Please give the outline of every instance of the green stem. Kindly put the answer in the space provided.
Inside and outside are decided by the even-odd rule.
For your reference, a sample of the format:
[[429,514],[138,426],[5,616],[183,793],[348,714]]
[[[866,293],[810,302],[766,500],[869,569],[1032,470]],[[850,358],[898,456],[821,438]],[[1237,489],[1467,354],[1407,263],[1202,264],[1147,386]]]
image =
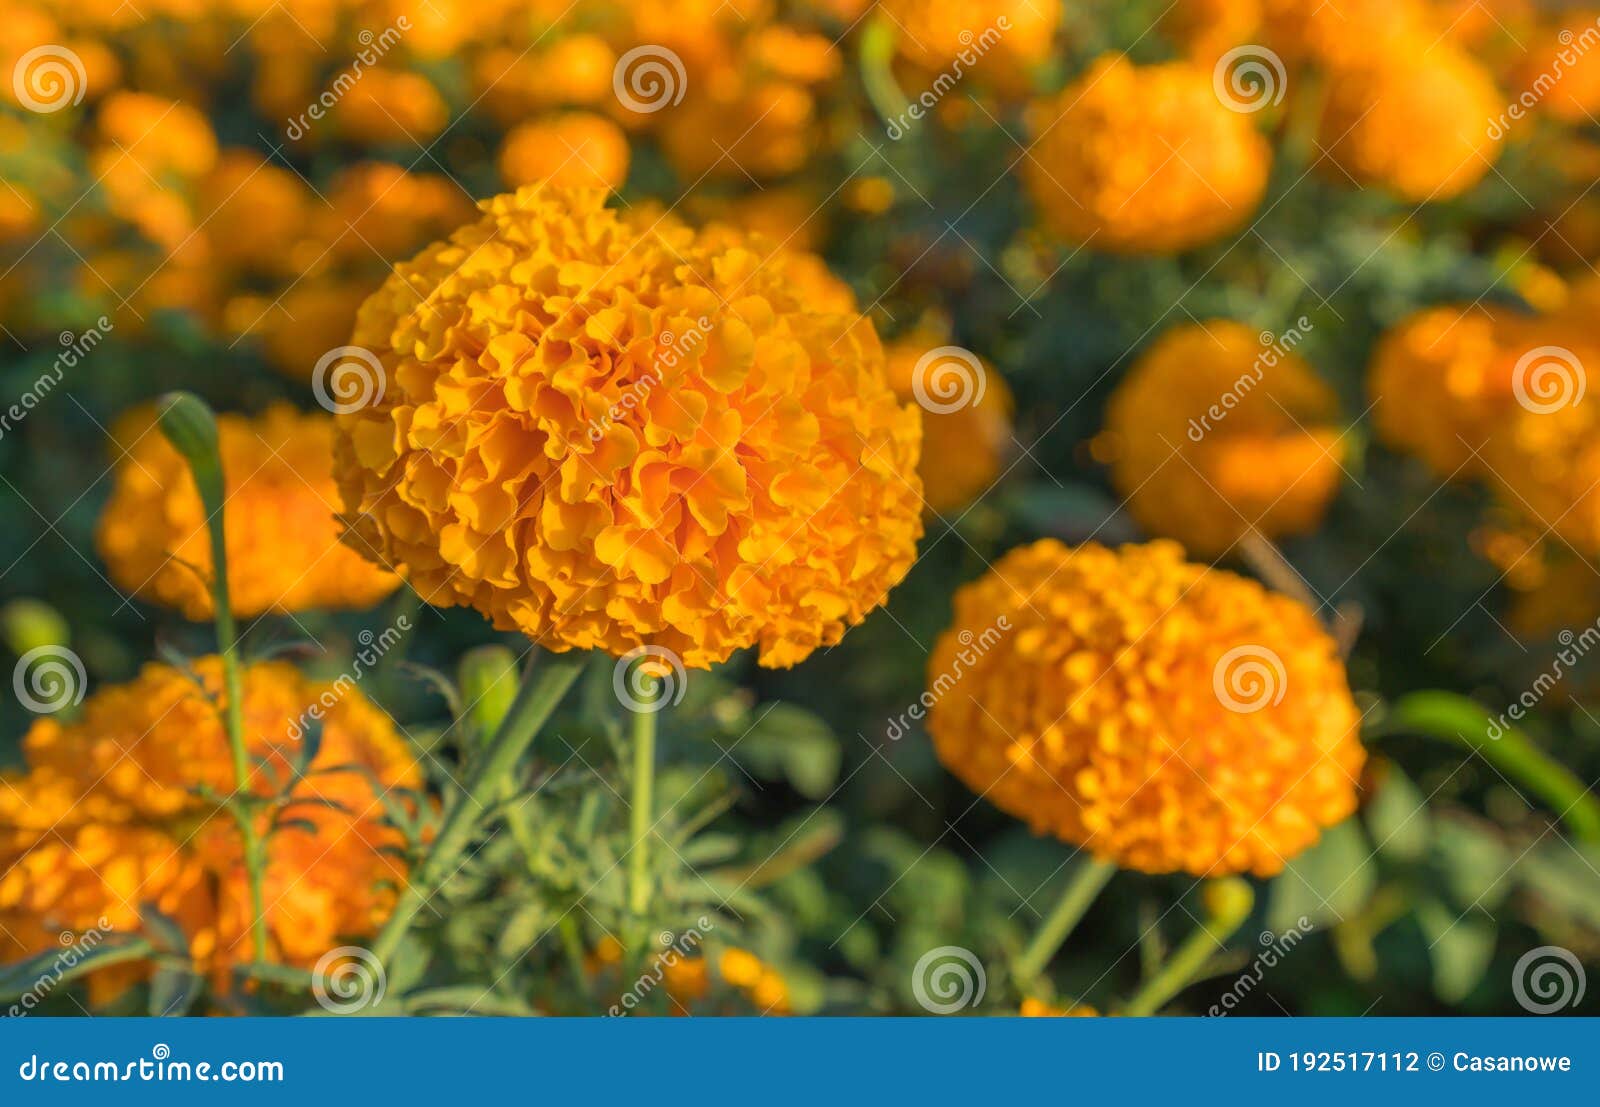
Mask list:
[[583,655],[572,653],[545,658],[530,669],[501,725],[485,748],[464,794],[449,812],[428,854],[401,895],[390,918],[371,946],[371,952],[384,964],[391,959],[429,897],[453,872],[461,855],[479,827],[485,814],[500,796],[501,786],[578,676],[585,662]]
[[1245,921],[1253,905],[1254,896],[1247,882],[1237,877],[1211,881],[1203,893],[1207,916],[1175,951],[1158,972],[1147,980],[1122,1012],[1128,1016],[1146,1016],[1154,1014],[1193,980],[1213,954],[1224,945]]
[[860,38],[859,55],[860,73],[865,94],[885,124],[899,126],[910,104],[894,76],[892,65],[896,47],[894,28],[886,19],[876,16],[869,21]]
[[1067,884],[1059,901],[1044,921],[1014,966],[1017,980],[1025,985],[1038,977],[1043,971],[1117,869],[1113,862],[1090,858],[1079,865]]
[[1506,720],[1504,715],[1493,719],[1478,703],[1466,697],[1442,691],[1428,691],[1409,694],[1396,703],[1378,734],[1413,733],[1463,746],[1481,755],[1491,766],[1547,803],[1567,825],[1577,839],[1591,843],[1600,842],[1600,802],[1582,780],[1540,750],[1527,734]]
[[660,707],[661,681],[653,675],[640,671],[639,676],[641,693],[639,706],[632,714],[633,767],[630,794],[630,823],[631,851],[629,855],[628,884],[629,909],[636,916],[643,916],[649,904],[650,884],[649,839],[653,826],[656,731],[656,714]]

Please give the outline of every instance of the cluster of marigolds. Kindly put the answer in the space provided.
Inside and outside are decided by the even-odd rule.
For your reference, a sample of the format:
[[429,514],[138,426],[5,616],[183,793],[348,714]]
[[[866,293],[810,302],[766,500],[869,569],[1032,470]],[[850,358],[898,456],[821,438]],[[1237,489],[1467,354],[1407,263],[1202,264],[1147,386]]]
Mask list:
[[[46,290],[65,281],[135,336],[176,310],[240,357],[258,355],[306,386],[306,403],[219,419],[233,603],[239,616],[373,605],[406,581],[429,604],[466,607],[554,652],[664,646],[698,669],[750,648],[765,666],[789,667],[842,640],[912,569],[926,517],[960,514],[1006,471],[1013,408],[1001,367],[978,361],[984,396],[950,411],[921,401],[922,356],[943,338],[920,324],[886,344],[853,293],[811,251],[838,209],[875,215],[898,201],[890,178],[820,183],[815,172],[869,113],[853,70],[856,39],[887,29],[896,49],[877,78],[922,90],[969,53],[974,33],[1001,30],[926,126],[961,127],[978,112],[1017,113],[1029,150],[1015,166],[1038,238],[1057,249],[1155,255],[1201,248],[1246,228],[1267,198],[1276,143],[1314,142],[1320,173],[1418,205],[1451,201],[1493,172],[1506,144],[1485,129],[1553,59],[1511,42],[1555,44],[1595,21],[1524,5],[1295,0],[1183,0],[1163,20],[1170,61],[1103,55],[1070,76],[1056,6],[1027,0],[593,1],[571,7],[541,0],[238,0],[204,11],[188,3],[25,0],[0,25],[0,62],[8,74],[41,44],[60,44],[81,66],[72,104],[0,117],[0,242],[18,249],[0,297],[0,322],[23,334],[56,329]],[[1139,872],[1270,875],[1354,810],[1364,756],[1340,647],[1307,606],[1208,562],[1251,540],[1312,532],[1342,487],[1353,416],[1287,337],[1212,318],[1158,332],[1123,371],[1091,450],[1152,542],[1117,549],[1043,541],[1013,550],[954,596],[954,621],[928,658],[929,678],[960,668],[960,692],[939,697],[926,727],[941,761],[974,791],[1034,828]],[[240,838],[215,798],[232,791],[219,661],[208,657],[97,691],[71,719],[39,718],[23,742],[28,766],[0,787],[0,961],[33,953],[103,916],[132,933],[149,903],[180,925],[195,963],[224,987],[253,925]],[[1503,508],[1484,545],[1531,594],[1565,552],[1600,556],[1600,408],[1582,396],[1582,365],[1600,365],[1600,286],[1541,272],[1528,308],[1446,303],[1395,322],[1370,359],[1371,419],[1381,439],[1447,479],[1487,484]],[[266,922],[271,958],[301,967],[381,926],[406,875],[382,798],[426,790],[408,740],[356,689],[325,716],[320,749],[267,835]],[[120,459],[97,539],[110,578],[129,593],[198,621],[212,616],[206,514],[184,461],[139,409],[113,428]],[[253,756],[284,780],[296,752],[284,728],[323,690],[283,662],[249,668],[242,703]],[[676,967],[669,990],[691,1010],[715,975],[764,1011],[789,1009],[782,978],[751,954],[734,949]],[[380,386],[333,416],[311,402],[322,355],[347,343],[371,356]],[[1540,99],[1536,123],[1565,124],[1600,110],[1600,51]],[[704,186],[678,208],[613,200],[644,151],[649,172]],[[1217,674],[1245,646],[1271,655],[1271,694],[1241,709]],[[1216,78],[1226,55],[1265,47],[1265,111],[1229,102],[1264,90]],[[1600,245],[1600,220],[1586,201],[1562,213],[1560,239],[1591,257]],[[479,201],[440,167],[454,146],[481,147],[486,133]],[[1563,129],[1536,131],[1561,166],[1595,166],[1598,151]],[[1002,615],[1010,631],[974,661],[957,657]],[[109,996],[148,970],[131,963],[93,978]],[[630,73],[629,54],[644,46],[655,69]],[[594,972],[620,959],[601,942]]]

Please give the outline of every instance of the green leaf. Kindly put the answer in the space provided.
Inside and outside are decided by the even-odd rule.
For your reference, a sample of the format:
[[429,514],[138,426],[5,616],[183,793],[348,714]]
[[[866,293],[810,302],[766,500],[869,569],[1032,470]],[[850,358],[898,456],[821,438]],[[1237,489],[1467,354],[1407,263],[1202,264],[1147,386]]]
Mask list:
[[158,969],[152,977],[149,994],[148,1014],[153,1017],[179,1017],[187,1013],[202,992],[202,981],[189,969],[168,965]]
[[1437,837],[1431,859],[1455,902],[1463,907],[1474,906],[1492,912],[1511,890],[1510,870],[1516,860],[1495,832],[1469,820],[1457,818],[1448,820]]
[[1367,806],[1365,814],[1368,827],[1379,851],[1404,861],[1416,861],[1426,854],[1431,837],[1431,822],[1423,795],[1396,765],[1385,765],[1385,775],[1381,785]]
[[129,940],[109,940],[92,949],[81,949],[81,942],[73,946],[49,950],[7,967],[0,975],[0,1001],[16,1000],[30,993],[44,994],[100,968],[149,958],[153,951],[149,942],[141,938]]
[[152,902],[146,902],[140,905],[140,916],[144,929],[151,935],[156,945],[162,952],[188,959],[189,955],[188,939],[181,927],[175,920],[162,912]]
[[1356,819],[1348,819],[1324,832],[1319,842],[1290,862],[1283,873],[1271,882],[1268,928],[1280,933],[1297,926],[1301,917],[1308,918],[1315,927],[1335,923],[1360,912],[1376,886],[1376,870],[1370,847]]
[[1467,997],[1483,976],[1492,961],[1497,930],[1493,920],[1475,909],[1459,916],[1439,900],[1429,897],[1417,904],[1416,917],[1427,940],[1433,972],[1433,985],[1436,996],[1447,1003],[1458,1003]]
[[1559,838],[1548,838],[1538,843],[1522,860],[1515,875],[1540,902],[1534,918],[1552,920],[1557,917],[1564,917],[1591,930],[1600,931],[1600,849],[1581,846]]
[[731,749],[733,756],[753,774],[764,779],[784,780],[803,796],[813,800],[825,799],[837,782],[842,756],[839,740],[821,717],[792,704],[778,703],[759,709],[757,721]]

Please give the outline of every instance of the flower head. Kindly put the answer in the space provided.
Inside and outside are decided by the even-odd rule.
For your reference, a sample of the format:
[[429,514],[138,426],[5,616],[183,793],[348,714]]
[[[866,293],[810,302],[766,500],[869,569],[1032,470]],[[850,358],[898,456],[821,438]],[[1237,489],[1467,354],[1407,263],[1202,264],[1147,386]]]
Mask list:
[[1216,97],[1209,68],[1183,62],[1138,67],[1118,54],[1099,59],[1088,72],[1053,99],[1036,103],[1029,116],[1035,142],[1025,166],[1025,182],[1048,228],[1068,239],[1114,252],[1164,252],[1180,250],[1220,237],[1241,225],[1257,207],[1265,189],[1270,160],[1269,145],[1255,129],[1250,115],[1232,111]]
[[[338,493],[331,476],[332,417],[300,413],[284,404],[253,418],[226,414],[217,420],[226,501],[224,519],[232,604],[240,617],[313,608],[370,606],[397,588],[400,580],[339,542]],[[151,424],[152,413],[144,411],[118,429],[127,455],[118,467],[113,492],[100,519],[96,544],[114,582],[130,593],[178,608],[190,619],[206,619],[212,612],[210,585],[212,566],[206,514],[186,462]]]
[[[192,674],[164,664],[148,664],[132,682],[102,690],[87,699],[76,722],[39,718],[22,742],[28,772],[8,776],[0,790],[0,962],[53,946],[60,931],[109,927],[118,933],[138,933],[147,927],[146,904],[181,927],[197,969],[224,983],[230,966],[250,960],[250,897],[239,829],[211,797],[235,790],[229,743],[221,722],[224,697],[220,659],[197,659]],[[265,797],[290,778],[299,747],[297,723],[315,703],[321,705],[321,745],[306,774],[292,788],[277,827],[266,836],[265,916],[272,955],[290,964],[309,965],[342,938],[373,933],[386,916],[406,867],[392,855],[404,838],[385,822],[381,792],[421,787],[418,767],[390,721],[357,690],[310,681],[287,663],[261,663],[245,669],[243,707],[248,750],[260,763],[250,789]],[[120,973],[99,983],[113,986],[129,978]]]
[[601,192],[532,186],[483,203],[483,216],[401,266],[358,316],[355,341],[383,359],[388,388],[374,405],[340,417],[335,468],[356,544],[371,543],[432,603],[472,605],[503,629],[520,629],[550,649],[597,648],[619,655],[646,643],[673,650],[690,666],[704,667],[757,644],[764,666],[786,666],[843,637],[909,569],[920,528],[917,415],[897,402],[885,378],[881,347],[869,322],[805,298],[791,276],[801,260],[725,228],[698,233],[667,218],[606,210]]
[[1194,551],[1209,555],[1221,554],[1253,529],[1270,538],[1309,531],[1320,522],[1341,478],[1339,433],[1330,423],[1337,410],[1336,397],[1304,360],[1271,335],[1260,336],[1237,321],[1215,320],[1170,329],[1134,364],[1109,401],[1106,429],[1095,450],[1111,462],[1111,478],[1135,518],[1152,533],[1177,539]]
[[[973,374],[962,381],[973,386],[962,400],[947,405],[937,402],[922,409],[923,446],[920,470],[928,511],[940,514],[962,510],[999,478],[1011,441],[1012,397],[999,373],[974,357]],[[924,389],[929,388],[929,376],[939,370],[932,357],[942,344],[935,339],[914,336],[896,342],[887,349],[889,378],[898,396],[907,403],[915,402],[919,375]]]
[[956,66],[977,72],[987,82],[1008,91],[1025,87],[1026,73],[1049,57],[1060,14],[1059,5],[1034,3],[1029,0],[885,0],[880,6],[893,27],[899,28],[898,49],[906,59],[923,70],[938,72]]
[[[929,660],[930,690],[936,697],[927,722],[939,759],[971,788],[1011,814],[1124,867],[1151,872],[1271,874],[1352,811],[1364,753],[1355,735],[1359,718],[1336,645],[1302,606],[1239,576],[1185,562],[1180,547],[1167,541],[1112,550],[1091,543],[1074,549],[1049,539],[1008,553],[988,575],[956,593],[954,624],[938,641]],[[988,644],[982,653],[969,644],[978,636]]]
[[502,178],[513,187],[549,180],[560,185],[618,188],[627,177],[630,155],[627,137],[615,122],[594,113],[572,112],[552,118],[521,124],[508,134],[501,149],[499,163]]

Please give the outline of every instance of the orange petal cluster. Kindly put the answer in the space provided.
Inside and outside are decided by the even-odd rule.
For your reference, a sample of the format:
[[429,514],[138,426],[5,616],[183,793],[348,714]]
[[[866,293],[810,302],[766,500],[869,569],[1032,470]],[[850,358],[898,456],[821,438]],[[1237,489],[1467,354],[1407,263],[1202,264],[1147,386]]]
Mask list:
[[[928,511],[936,513],[958,512],[989,488],[1000,475],[1012,440],[1012,397],[1001,375],[991,366],[980,361],[983,385],[981,396],[973,389],[974,402],[963,403],[948,411],[926,409],[922,410],[923,439],[922,458],[919,467]],[[886,351],[890,381],[902,401],[916,403],[915,384],[920,364],[925,388],[928,374],[937,367],[925,359],[943,343],[931,337],[910,337],[892,344]]]
[[607,210],[602,192],[533,186],[483,202],[483,216],[405,264],[360,311],[354,341],[382,359],[387,385],[378,403],[340,417],[334,464],[356,547],[368,545],[399,566],[426,599],[440,605],[464,604],[556,651],[596,648],[618,655],[647,643],[675,651],[688,666],[705,667],[756,644],[764,666],[788,666],[843,637],[908,571],[920,533],[919,420],[889,389],[878,336],[814,270],[815,258],[785,253],[726,228],[697,232],[663,216]]
[[[220,717],[225,703],[219,658],[194,661],[192,674],[164,664],[148,664],[133,681],[89,696],[74,722],[41,717],[22,742],[28,771],[0,777],[0,962],[56,947],[60,932],[150,933],[146,905],[179,924],[196,967],[224,985],[231,966],[251,959],[251,902],[238,827],[202,790],[224,795],[235,790],[230,748]],[[306,775],[293,786],[278,829],[268,835],[264,903],[272,957],[306,967],[342,939],[374,932],[387,915],[406,868],[393,854],[404,838],[384,821],[379,791],[420,788],[422,776],[390,720],[357,690],[309,680],[287,663],[249,666],[244,675],[243,712],[249,753],[264,764],[252,778],[253,791],[265,796],[290,779],[303,717],[314,703],[324,704],[320,748]],[[97,980],[102,997],[131,978],[115,968]]]
[[[217,420],[224,481],[225,527],[232,606],[239,617],[322,608],[369,607],[399,586],[399,577],[375,565],[340,542],[338,492],[332,478],[333,417],[280,405],[255,418],[226,414]],[[115,487],[98,524],[97,545],[113,582],[133,595],[174,607],[195,621],[211,617],[212,564],[206,514],[186,462],[151,423],[148,410],[131,418],[118,430],[127,453],[117,468]]]
[[1185,562],[1180,546],[1166,541],[1112,550],[1091,543],[1072,549],[1049,539],[1008,553],[986,576],[955,594],[955,620],[929,656],[929,730],[940,760],[969,787],[1007,812],[1123,867],[1156,873],[1180,870],[1199,876],[1243,872],[1270,875],[1354,810],[1364,752],[1357,738],[1358,715],[1336,645],[1304,607],[1237,575]]
[[1211,68],[1185,62],[1137,66],[1119,54],[1101,59],[1055,98],[1034,103],[1029,114],[1034,143],[1024,165],[1024,181],[1046,226],[1058,235],[1102,250],[1133,253],[1179,251],[1220,237],[1241,226],[1257,208],[1266,187],[1271,151],[1249,114],[1232,111],[1215,95]]
[[1137,360],[1109,400],[1105,433],[1096,440],[1096,452],[1111,461],[1111,480],[1136,519],[1150,532],[1178,539],[1190,549],[1209,556],[1220,555],[1254,529],[1270,539],[1310,531],[1320,523],[1340,483],[1343,448],[1332,421],[1338,409],[1335,395],[1286,341],[1225,319],[1172,327]]

